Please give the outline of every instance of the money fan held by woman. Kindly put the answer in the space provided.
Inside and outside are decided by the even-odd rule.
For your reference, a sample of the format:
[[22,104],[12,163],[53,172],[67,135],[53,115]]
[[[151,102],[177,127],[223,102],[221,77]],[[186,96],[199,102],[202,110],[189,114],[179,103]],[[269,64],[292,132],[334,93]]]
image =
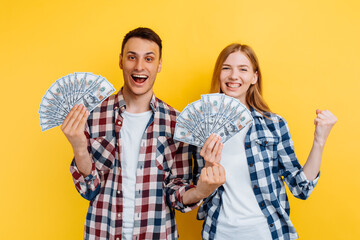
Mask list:
[[318,181],[322,154],[326,140],[337,119],[329,110],[316,110],[314,142],[310,153],[304,166],[300,165],[294,151],[294,148],[287,123],[282,117],[271,112],[261,95],[261,84],[262,78],[257,58],[253,50],[248,45],[231,44],[220,53],[215,66],[212,81],[212,92],[220,92],[237,99],[249,109],[254,120],[252,125],[236,134],[223,145],[219,136],[212,134],[206,141],[200,152],[203,159],[199,158],[197,162],[200,168],[206,165],[201,171],[207,171],[208,167],[214,164],[220,164],[225,168],[226,182],[205,200],[198,213],[198,219],[204,219],[202,234],[203,239],[227,240],[236,239],[297,239],[298,235],[289,217],[290,209],[284,183],[285,182],[294,196],[301,199],[307,199]]

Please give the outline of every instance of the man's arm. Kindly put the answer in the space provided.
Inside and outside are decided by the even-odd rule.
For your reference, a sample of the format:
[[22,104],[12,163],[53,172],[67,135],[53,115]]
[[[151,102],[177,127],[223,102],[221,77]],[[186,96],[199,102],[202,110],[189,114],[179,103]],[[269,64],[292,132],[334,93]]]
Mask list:
[[84,199],[90,200],[94,199],[100,191],[100,182],[99,175],[97,171],[94,163],[88,149],[89,140],[84,131],[86,123],[89,113],[84,106],[80,105],[75,105],[66,118],[62,124],[61,129],[67,138],[71,145],[75,156],[70,168],[70,171],[72,175],[75,186],[78,191]]
[[75,105],[65,119],[61,127],[61,129],[68,140],[72,146],[75,158],[76,165],[79,171],[84,177],[88,176],[91,172],[92,168],[92,161],[90,155],[88,151],[88,140],[85,135],[84,132],[86,121],[89,115],[89,113],[83,105]]
[[209,196],[219,187],[224,184],[226,179],[225,175],[225,171],[223,167],[219,163],[221,158],[221,154],[223,146],[221,142],[221,138],[213,133],[207,140],[200,151],[200,155],[204,158],[205,162],[205,166],[201,171],[199,179],[195,188],[190,189],[186,191],[182,198],[183,204],[187,205],[195,203]]

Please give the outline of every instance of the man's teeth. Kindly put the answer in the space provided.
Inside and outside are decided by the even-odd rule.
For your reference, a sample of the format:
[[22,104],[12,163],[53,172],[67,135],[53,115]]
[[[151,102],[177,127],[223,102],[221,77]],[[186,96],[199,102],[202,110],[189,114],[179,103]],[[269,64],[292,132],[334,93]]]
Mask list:
[[226,83],[227,87],[234,88],[240,87],[242,85],[239,83]]
[[131,76],[134,76],[132,77],[138,78],[142,78],[146,79],[148,77],[145,75],[137,75],[135,74]]
[[132,77],[134,81],[138,83],[142,83],[146,81],[148,77],[149,76],[143,75],[133,74]]

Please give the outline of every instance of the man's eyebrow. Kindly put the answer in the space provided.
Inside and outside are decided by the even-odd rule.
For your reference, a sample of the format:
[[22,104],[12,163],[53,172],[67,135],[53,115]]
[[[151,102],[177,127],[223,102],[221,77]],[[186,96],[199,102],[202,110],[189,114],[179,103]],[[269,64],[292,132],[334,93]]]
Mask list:
[[[139,54],[133,51],[128,51],[127,54],[130,54],[139,55]],[[146,52],[145,55],[157,55],[155,53],[151,51],[152,52]]]

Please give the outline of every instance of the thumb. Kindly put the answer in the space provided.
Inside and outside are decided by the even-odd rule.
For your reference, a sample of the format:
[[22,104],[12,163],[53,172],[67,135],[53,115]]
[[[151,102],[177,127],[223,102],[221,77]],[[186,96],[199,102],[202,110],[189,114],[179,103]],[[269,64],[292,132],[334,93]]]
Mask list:
[[321,110],[317,109],[316,110],[316,114],[318,114],[322,112]]

